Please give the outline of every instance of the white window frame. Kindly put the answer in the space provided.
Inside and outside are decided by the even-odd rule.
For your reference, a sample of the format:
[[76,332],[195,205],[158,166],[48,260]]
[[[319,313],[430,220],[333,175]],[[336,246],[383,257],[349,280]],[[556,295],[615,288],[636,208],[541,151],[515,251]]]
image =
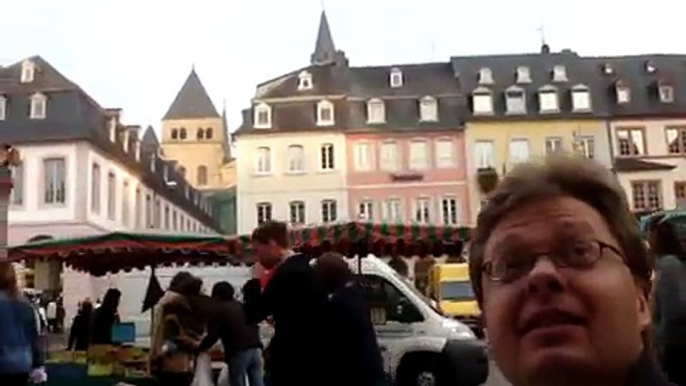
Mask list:
[[[461,222],[461,212],[460,203],[456,196],[444,196],[441,200],[440,204],[441,206],[441,220],[444,225],[459,225]],[[449,205],[446,213],[446,203],[451,201],[455,204],[454,212],[451,212]],[[451,221],[451,217],[454,218],[455,221]]]
[[2,121],[6,120],[7,112],[7,99],[4,95],[0,95],[0,121]]
[[523,162],[527,162],[531,157],[531,152],[530,141],[525,138],[514,138],[510,140],[508,149],[509,157],[510,162],[518,163]]
[[594,136],[586,135],[576,136],[575,141],[576,151],[581,154],[585,157],[591,159],[595,159],[595,148],[596,142]]
[[517,67],[516,77],[517,75],[516,82],[519,84],[527,84],[532,82],[532,80],[530,74],[530,68],[526,66],[519,66],[520,67]]
[[330,143],[325,143],[320,146],[320,171],[330,171],[335,170],[335,149],[334,144]]
[[631,102],[631,89],[628,85],[620,83],[619,82],[616,86],[617,102],[619,104],[627,104]]
[[100,165],[94,162],[91,166],[91,208],[91,212],[98,214],[101,212],[102,180],[102,169]]
[[[515,86],[511,86],[505,90],[506,110],[507,114],[513,115],[522,114],[526,114],[527,110],[527,99],[525,90],[521,87]],[[518,93],[521,97],[514,97],[510,95],[514,93]]]
[[358,202],[357,219],[364,221],[374,221],[374,201],[367,199]]
[[[387,141],[381,141],[379,149],[379,166],[380,170],[387,171],[396,171],[400,169],[401,155],[400,145],[397,141],[389,140]],[[390,158],[386,156],[390,155],[386,153],[386,149],[388,149],[392,146],[395,153]]]
[[[474,158],[475,168],[477,169],[495,168],[495,146],[494,141],[490,140],[476,140],[474,147]],[[490,149],[489,154],[483,153],[485,154],[481,154],[481,150],[485,149]]]
[[47,112],[47,98],[43,93],[37,93],[31,96],[30,107],[30,119],[45,119]]
[[255,161],[255,174],[263,175],[267,175],[272,173],[272,159],[271,148],[262,146],[257,148],[257,151]]
[[304,201],[291,201],[289,204],[289,223],[296,225],[302,225],[306,223],[306,209]]
[[116,189],[117,191],[116,182],[117,178],[115,173],[113,171],[109,171],[107,175],[107,218],[110,220],[116,220],[116,196],[117,198]]
[[378,98],[372,98],[367,103],[367,123],[372,124],[381,124],[386,122],[385,115],[385,105],[384,101]]
[[413,222],[421,224],[428,224],[432,222],[432,201],[430,197],[426,196],[421,196],[414,199],[413,212]]
[[559,96],[558,89],[554,86],[549,85],[541,87],[538,91],[539,101],[539,109],[540,113],[558,113],[560,110]]
[[273,219],[273,207],[271,203],[267,202],[256,203],[256,219],[258,226]]
[[478,81],[479,85],[490,85],[494,84],[493,74],[491,69],[486,67],[484,67],[479,70]]
[[473,115],[494,115],[493,94],[491,90],[487,88],[483,87],[478,87],[472,94]]
[[20,161],[17,165],[10,167],[13,185],[10,194],[10,205],[13,207],[22,207],[24,203],[25,179],[24,166],[24,162]]
[[562,137],[546,137],[545,142],[545,155],[559,154],[563,152],[563,141]]
[[287,149],[287,172],[297,174],[305,172],[305,153],[303,145],[290,145]]
[[402,201],[400,198],[389,198],[384,200],[382,204],[382,216],[384,221],[391,222],[399,222],[404,220]]
[[390,77],[389,81],[392,88],[397,88],[402,87],[404,82],[403,75],[403,74],[401,70],[397,68],[392,68],[390,74],[389,78]]
[[330,223],[338,221],[339,216],[338,209],[337,201],[332,199],[328,199],[321,201],[321,207],[322,223]]
[[425,122],[434,122],[438,121],[438,113],[437,102],[436,98],[429,96],[425,96],[420,99],[420,121]]
[[673,103],[674,101],[674,88],[672,85],[666,84],[661,84],[663,85],[659,85],[658,89],[659,97],[661,103]]
[[[436,160],[435,160],[437,168],[453,168],[457,166],[456,147],[455,141],[450,138],[438,138],[435,142],[435,154]],[[442,154],[443,146],[447,146],[446,148],[450,150],[449,154]]]
[[573,87],[571,91],[572,103],[572,108],[574,112],[587,112],[592,111],[592,105],[591,92],[590,88],[582,84],[578,84]]
[[[67,160],[63,157],[56,157],[54,158],[46,158],[43,160],[44,180],[44,194],[42,202],[47,205],[62,206],[66,204],[67,200],[68,187],[67,183],[68,179]],[[57,175],[61,165],[62,176]]]
[[311,90],[313,88],[312,75],[307,71],[303,71],[299,74],[298,79],[298,90],[301,91]]
[[554,82],[563,83],[568,81],[567,73],[566,68],[564,65],[555,65],[553,68],[552,81]]
[[[272,128],[272,111],[271,107],[265,103],[260,103],[255,107],[254,124],[254,128],[259,129],[268,129]],[[266,121],[262,122],[261,123],[260,118],[262,113],[266,114]]]
[[21,83],[30,83],[34,81],[35,77],[35,70],[36,68],[35,63],[29,60],[26,60],[22,62]]
[[[409,169],[414,170],[427,170],[430,166],[430,158],[431,154],[428,141],[424,139],[414,139],[409,142],[409,154],[408,163]],[[424,147],[425,153],[423,158],[423,162],[420,163],[418,158],[413,149],[413,145],[417,145],[421,143]]]
[[[354,160],[355,170],[360,171],[369,171],[374,170],[374,150],[372,142],[361,141],[354,144]],[[361,162],[363,153],[366,161],[364,164]],[[367,150],[364,153],[363,150]]]
[[[317,105],[317,126],[333,126],[335,123],[335,111],[334,104],[327,100],[321,100]],[[324,119],[324,111],[330,110],[330,119]]]

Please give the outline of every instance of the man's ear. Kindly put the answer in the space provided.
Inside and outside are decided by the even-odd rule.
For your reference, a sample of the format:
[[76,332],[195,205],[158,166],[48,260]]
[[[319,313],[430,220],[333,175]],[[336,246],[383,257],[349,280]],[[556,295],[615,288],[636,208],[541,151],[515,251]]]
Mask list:
[[646,286],[641,283],[637,283],[636,288],[636,303],[638,319],[640,325],[643,330],[649,329],[652,324],[652,305],[646,293],[650,290],[645,290]]

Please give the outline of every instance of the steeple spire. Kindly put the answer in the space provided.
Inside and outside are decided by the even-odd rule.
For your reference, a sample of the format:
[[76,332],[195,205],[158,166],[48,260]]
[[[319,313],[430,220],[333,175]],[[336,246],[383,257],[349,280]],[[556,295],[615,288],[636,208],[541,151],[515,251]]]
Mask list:
[[336,50],[325,11],[322,10],[317,38],[314,52],[311,57],[311,65],[323,65],[335,62],[336,58]]

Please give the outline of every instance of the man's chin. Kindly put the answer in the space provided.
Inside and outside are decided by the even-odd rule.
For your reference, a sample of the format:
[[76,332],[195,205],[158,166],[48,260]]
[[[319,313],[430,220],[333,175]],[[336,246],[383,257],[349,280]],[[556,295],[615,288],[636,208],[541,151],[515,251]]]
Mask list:
[[526,374],[526,378],[535,379],[550,384],[562,384],[560,380],[570,380],[590,371],[591,373],[597,363],[587,351],[577,347],[570,347],[561,346],[555,347],[539,348],[533,352],[529,352],[521,356],[523,363],[520,364]]

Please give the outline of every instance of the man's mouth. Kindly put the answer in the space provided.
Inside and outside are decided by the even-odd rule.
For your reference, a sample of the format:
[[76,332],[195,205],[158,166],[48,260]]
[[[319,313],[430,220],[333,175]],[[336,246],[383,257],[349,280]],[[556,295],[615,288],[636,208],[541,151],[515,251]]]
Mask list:
[[536,312],[527,317],[521,325],[519,331],[521,335],[524,335],[535,330],[548,328],[568,326],[581,326],[585,324],[585,319],[583,318],[568,312],[556,309],[549,309]]

